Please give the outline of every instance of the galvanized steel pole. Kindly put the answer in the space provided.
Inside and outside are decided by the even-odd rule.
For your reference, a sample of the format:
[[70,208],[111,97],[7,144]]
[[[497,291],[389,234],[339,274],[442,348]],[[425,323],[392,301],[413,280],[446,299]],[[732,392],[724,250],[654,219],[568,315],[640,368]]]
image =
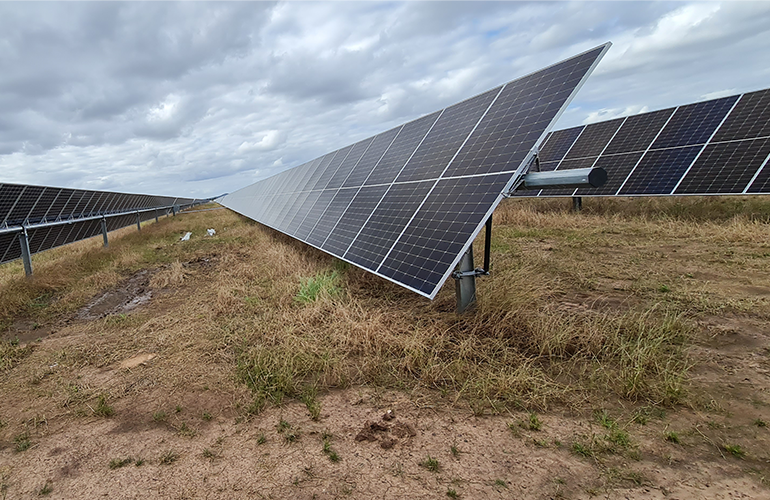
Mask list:
[[28,235],[26,225],[19,235],[23,263],[26,276],[29,277],[33,274],[31,262],[31,254],[30,252]]

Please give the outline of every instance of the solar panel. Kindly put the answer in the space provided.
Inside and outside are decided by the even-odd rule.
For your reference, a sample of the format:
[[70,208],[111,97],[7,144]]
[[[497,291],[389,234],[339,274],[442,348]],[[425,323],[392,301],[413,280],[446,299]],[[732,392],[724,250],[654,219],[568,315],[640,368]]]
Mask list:
[[[608,138],[618,119],[555,131],[549,135],[541,151],[540,162],[541,170],[548,170],[584,167],[586,162],[567,161],[572,158],[594,158],[593,166],[605,169],[608,175],[607,183],[600,188],[554,189],[538,191],[517,190],[515,196],[628,196],[655,195],[723,195],[770,193],[770,172],[767,166],[770,150],[770,88],[759,91],[670,108],[627,117],[612,137]],[[597,155],[600,145],[609,140],[606,147]],[[576,141],[566,147],[574,136]]]
[[[132,212],[127,217],[108,217],[108,229],[112,230],[136,223],[136,210],[151,208],[156,206],[189,205],[197,201],[190,198],[180,198],[98,191],[91,191],[44,186],[8,184],[0,184],[0,264],[21,258],[21,246],[19,242],[19,232],[22,226],[32,227],[28,232],[28,240],[31,254],[90,237],[102,232],[100,220],[77,221],[81,219],[124,212]],[[140,220],[148,220],[155,217],[155,212],[144,212],[139,215]],[[45,226],[57,221],[72,221],[71,225]]]
[[[303,166],[296,167],[232,193],[222,199],[222,204],[237,212],[428,297],[433,298],[512,183],[520,176],[546,133],[609,47],[605,44],[561,62],[312,161],[318,166],[309,183],[301,182]],[[554,142],[550,150],[568,149]]]

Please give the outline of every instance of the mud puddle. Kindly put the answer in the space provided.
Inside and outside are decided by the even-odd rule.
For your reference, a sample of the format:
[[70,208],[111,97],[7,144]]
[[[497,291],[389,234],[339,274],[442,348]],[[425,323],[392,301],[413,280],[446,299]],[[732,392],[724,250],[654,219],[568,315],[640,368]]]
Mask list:
[[153,293],[149,286],[150,278],[157,270],[141,270],[113,288],[102,293],[96,297],[76,313],[75,318],[82,320],[93,320],[102,318],[110,315],[127,313],[148,302],[152,299]]

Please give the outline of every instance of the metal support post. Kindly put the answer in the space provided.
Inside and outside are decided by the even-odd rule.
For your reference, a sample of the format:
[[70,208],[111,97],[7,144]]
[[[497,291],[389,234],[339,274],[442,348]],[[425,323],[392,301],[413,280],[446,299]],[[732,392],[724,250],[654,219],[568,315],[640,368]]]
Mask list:
[[176,210],[176,205],[172,206],[172,215],[175,216],[176,214],[177,208]]
[[108,237],[108,232],[107,227],[106,218],[102,218],[101,221],[101,228],[103,239],[103,245],[105,248],[109,246]]
[[457,270],[452,275],[456,283],[457,313],[461,314],[475,305],[476,301],[476,294],[475,277],[489,275],[490,265],[492,217],[491,214],[486,223],[484,257],[484,268],[475,268],[474,265],[472,244],[460,260]]
[[138,230],[141,231],[141,224],[140,215],[138,211],[136,213],[136,222]]
[[31,277],[33,273],[32,269],[28,235],[26,227],[24,227],[22,232],[19,235],[19,237],[21,248],[23,264],[26,276]]
[[577,196],[579,197],[574,197],[572,198],[573,202],[573,206],[572,208],[574,212],[579,212],[582,208],[582,197]]
[[154,211],[156,224],[159,220],[158,212],[157,208]]
[[461,259],[458,268],[459,273],[464,273],[455,279],[456,285],[457,313],[462,314],[476,303],[476,292],[473,253],[472,245]]
[[486,223],[485,232],[485,241],[484,264],[484,270],[486,274],[489,274],[490,270],[491,237],[492,227],[492,215],[490,215]]

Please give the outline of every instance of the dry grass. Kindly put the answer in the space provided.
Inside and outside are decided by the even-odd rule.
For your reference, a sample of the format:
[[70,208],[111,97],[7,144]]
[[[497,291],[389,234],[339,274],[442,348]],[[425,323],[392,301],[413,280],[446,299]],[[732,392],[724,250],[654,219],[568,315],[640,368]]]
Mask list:
[[[768,304],[737,302],[728,292],[704,294],[704,281],[695,276],[703,266],[728,267],[760,281],[768,272],[768,255],[770,244],[766,223],[770,204],[752,198],[742,202],[717,200],[718,209],[700,200],[586,200],[583,214],[569,213],[567,200],[509,200],[495,214],[492,276],[479,281],[479,305],[470,315],[455,315],[453,282],[432,302],[225,210],[180,216],[144,226],[141,233],[127,229],[105,250],[90,241],[34,256],[35,279],[26,281],[16,264],[0,268],[0,316],[7,326],[20,316],[44,321],[69,315],[102,289],[109,288],[140,268],[161,268],[151,279],[150,287],[181,290],[177,300],[165,311],[89,322],[82,330],[87,342],[61,351],[58,362],[67,366],[103,366],[126,358],[139,347],[164,357],[164,368],[155,374],[159,383],[180,386],[204,385],[218,369],[222,380],[236,379],[252,390],[247,412],[257,412],[288,397],[313,402],[317,390],[362,385],[429,393],[472,408],[477,414],[507,408],[544,409],[555,404],[583,407],[608,396],[651,404],[673,404],[687,399],[689,360],[687,353],[695,318],[709,311],[751,307],[762,313]],[[686,239],[703,250],[699,261],[691,262],[693,278],[685,276],[662,247]],[[18,348],[2,344],[2,362],[7,368],[21,359]],[[101,388],[83,387],[73,404],[95,400]],[[73,394],[62,382],[57,398],[66,403]],[[192,230],[193,240],[180,244],[178,235]],[[207,227],[218,229],[215,238],[203,237]],[[724,243],[736,244],[731,255],[725,256]]]

